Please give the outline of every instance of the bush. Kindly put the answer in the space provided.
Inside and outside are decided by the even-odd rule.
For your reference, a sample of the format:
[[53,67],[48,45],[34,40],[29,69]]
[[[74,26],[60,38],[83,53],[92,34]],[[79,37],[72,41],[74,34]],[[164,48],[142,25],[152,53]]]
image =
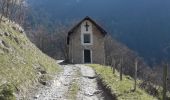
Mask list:
[[5,84],[1,86],[0,87],[0,100],[16,100],[16,99],[13,93],[14,93],[15,89],[13,85],[9,84]]
[[159,96],[159,92],[156,88],[152,83],[143,81],[143,82],[139,84],[139,87],[143,89],[148,93],[151,95],[159,97],[157,96]]
[[44,74],[40,76],[39,79],[39,83],[41,83],[43,85],[47,85],[48,81],[52,79],[53,78],[48,75],[48,74]]

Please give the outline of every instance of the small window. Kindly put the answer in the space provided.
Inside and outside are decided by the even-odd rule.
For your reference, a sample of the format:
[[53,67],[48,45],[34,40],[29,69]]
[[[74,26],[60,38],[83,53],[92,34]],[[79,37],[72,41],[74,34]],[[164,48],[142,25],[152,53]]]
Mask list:
[[91,41],[90,34],[84,34],[84,43],[91,43]]

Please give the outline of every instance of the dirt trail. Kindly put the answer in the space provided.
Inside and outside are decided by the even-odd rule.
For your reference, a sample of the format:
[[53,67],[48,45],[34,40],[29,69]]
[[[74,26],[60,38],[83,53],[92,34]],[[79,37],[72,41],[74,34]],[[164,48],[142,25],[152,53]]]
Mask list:
[[80,87],[80,91],[79,91],[77,96],[77,100],[103,100],[103,97],[100,95],[102,95],[102,91],[98,89],[96,78],[96,76],[94,70],[90,67],[89,67],[82,65],[75,65],[78,66],[80,68],[81,76],[79,81]]
[[[98,89],[95,72],[94,71],[92,68],[82,65],[61,65],[62,68],[63,66],[63,72],[62,72],[54,78],[51,85],[49,86],[44,86],[37,90],[39,91],[35,93],[33,97],[32,97],[28,99],[35,100],[76,100],[74,99],[81,100],[104,100],[102,96],[102,91]],[[74,82],[74,87],[72,87],[72,86]],[[71,89],[73,90],[70,90]]]

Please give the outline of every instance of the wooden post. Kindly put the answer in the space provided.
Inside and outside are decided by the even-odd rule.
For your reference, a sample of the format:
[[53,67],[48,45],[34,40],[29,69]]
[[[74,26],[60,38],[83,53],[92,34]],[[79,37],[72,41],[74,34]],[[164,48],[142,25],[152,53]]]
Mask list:
[[121,56],[120,63],[120,81],[122,81],[122,73],[123,61],[123,56]]
[[138,60],[136,58],[135,63],[135,74],[134,81],[135,79],[134,87],[134,91],[136,91],[137,83],[137,72],[138,64]]
[[113,60],[112,58],[112,71],[114,75],[115,71],[115,63],[116,63],[114,58]]
[[168,71],[167,73],[168,64],[166,64],[165,66],[164,64],[163,73],[163,98],[161,99],[166,100],[166,96],[167,88],[167,75]]

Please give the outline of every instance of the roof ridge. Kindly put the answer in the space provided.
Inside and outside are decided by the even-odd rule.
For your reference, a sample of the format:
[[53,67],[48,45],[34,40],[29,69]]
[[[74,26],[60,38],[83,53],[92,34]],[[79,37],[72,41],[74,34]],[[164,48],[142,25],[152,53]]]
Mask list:
[[88,16],[86,16],[86,17],[73,27],[68,33],[68,35],[72,35],[70,34],[73,33],[73,32],[83,21],[88,20],[92,22],[92,24],[94,24],[100,31],[102,33],[105,35],[108,33],[100,26],[91,18]]

